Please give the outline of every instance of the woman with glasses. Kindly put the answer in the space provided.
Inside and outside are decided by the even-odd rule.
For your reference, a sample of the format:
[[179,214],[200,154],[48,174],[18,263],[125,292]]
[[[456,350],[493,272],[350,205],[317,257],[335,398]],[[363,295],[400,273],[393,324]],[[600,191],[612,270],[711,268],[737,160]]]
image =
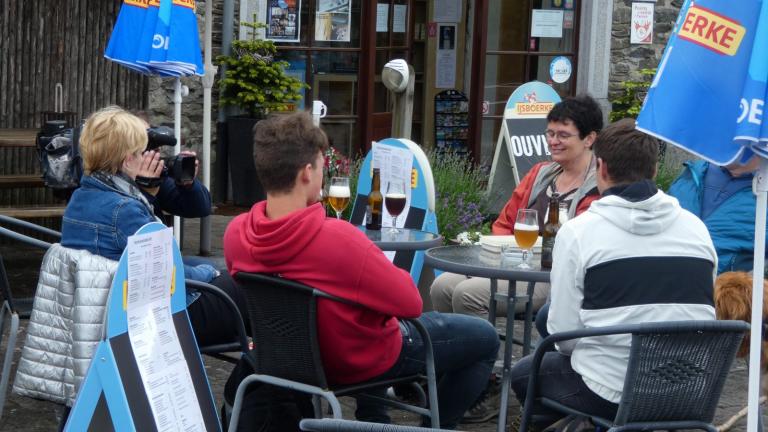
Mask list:
[[[515,220],[519,209],[537,209],[539,229],[544,228],[550,196],[555,193],[559,194],[561,202],[566,202],[568,219],[573,218],[588,208],[591,202],[599,198],[595,176],[595,163],[591,147],[603,126],[603,114],[597,102],[589,96],[582,95],[565,99],[554,106],[547,116],[547,129],[545,133],[552,161],[540,163],[532,167],[517,187],[492,226],[492,234],[497,235],[510,235],[514,233]],[[490,280],[482,278],[470,278],[460,274],[443,273],[432,284],[430,294],[433,305],[436,311],[468,314],[487,318],[490,298]],[[465,417],[464,422],[485,422],[498,414],[498,402],[492,397],[476,405]],[[536,284],[532,300],[535,311],[545,303],[549,293],[549,284]],[[506,302],[497,302],[497,316],[506,316]],[[506,292],[508,287],[506,281],[498,281],[498,292]],[[521,302],[516,307],[518,312],[523,312],[525,305]]]

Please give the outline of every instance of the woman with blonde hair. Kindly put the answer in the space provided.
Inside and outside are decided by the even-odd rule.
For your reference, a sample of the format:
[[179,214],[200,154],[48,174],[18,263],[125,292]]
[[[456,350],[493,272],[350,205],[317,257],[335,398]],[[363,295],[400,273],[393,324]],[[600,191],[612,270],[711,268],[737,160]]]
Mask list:
[[[146,150],[148,140],[146,123],[140,118],[117,106],[110,106],[91,114],[85,123],[80,138],[80,149],[84,171],[79,187],[73,194],[64,213],[62,225],[62,247],[84,250],[117,261],[127,245],[127,238],[147,223],[159,221],[147,197],[156,195],[160,188],[141,188],[135,181],[137,177],[161,178],[163,163],[158,152]],[[199,345],[208,345],[235,341],[236,317],[227,316],[228,308],[222,301],[205,293],[187,289],[187,309]],[[214,284],[229,294],[238,306],[242,315],[246,312],[244,297],[228,274],[222,274],[209,264],[184,265],[185,274],[187,278]]]

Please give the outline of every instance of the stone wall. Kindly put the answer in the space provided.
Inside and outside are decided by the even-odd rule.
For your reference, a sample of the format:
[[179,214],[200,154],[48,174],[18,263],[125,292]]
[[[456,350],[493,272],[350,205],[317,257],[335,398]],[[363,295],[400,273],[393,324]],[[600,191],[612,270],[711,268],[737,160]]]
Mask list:
[[622,92],[621,83],[628,80],[638,80],[642,77],[639,73],[639,69],[656,68],[673,28],[684,0],[657,0],[655,4],[654,21],[653,43],[649,45],[630,44],[630,28],[632,0],[614,0],[613,20],[611,35],[611,55],[609,99],[612,99]]

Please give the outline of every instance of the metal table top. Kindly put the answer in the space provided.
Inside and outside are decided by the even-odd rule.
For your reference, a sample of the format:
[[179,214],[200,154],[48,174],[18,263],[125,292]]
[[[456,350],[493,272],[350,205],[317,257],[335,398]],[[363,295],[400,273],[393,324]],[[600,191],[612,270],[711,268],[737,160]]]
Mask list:
[[471,276],[518,281],[539,282],[550,282],[549,270],[542,270],[536,258],[541,256],[535,253],[532,258],[532,269],[518,269],[511,265],[502,265],[500,255],[484,251],[482,247],[478,245],[469,246],[452,245],[431,248],[425,252],[425,264],[446,271]]
[[440,235],[420,230],[404,228],[399,228],[400,232],[395,234],[391,234],[388,227],[384,227],[380,230],[368,230],[362,225],[357,227],[375,244],[383,251],[399,251],[424,250],[438,246],[443,245],[443,239]]

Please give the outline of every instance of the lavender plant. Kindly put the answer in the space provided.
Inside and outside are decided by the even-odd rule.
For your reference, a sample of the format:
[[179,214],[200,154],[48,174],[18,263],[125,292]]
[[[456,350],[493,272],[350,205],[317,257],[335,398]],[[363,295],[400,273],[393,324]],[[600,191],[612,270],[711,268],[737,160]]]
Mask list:
[[485,234],[490,232],[490,225],[485,219],[488,214],[486,191],[487,173],[481,168],[476,166],[470,158],[465,155],[449,152],[437,152],[433,151],[428,153],[435,183],[436,197],[436,212],[439,232],[445,239],[456,239],[459,234],[465,232],[477,232]]

